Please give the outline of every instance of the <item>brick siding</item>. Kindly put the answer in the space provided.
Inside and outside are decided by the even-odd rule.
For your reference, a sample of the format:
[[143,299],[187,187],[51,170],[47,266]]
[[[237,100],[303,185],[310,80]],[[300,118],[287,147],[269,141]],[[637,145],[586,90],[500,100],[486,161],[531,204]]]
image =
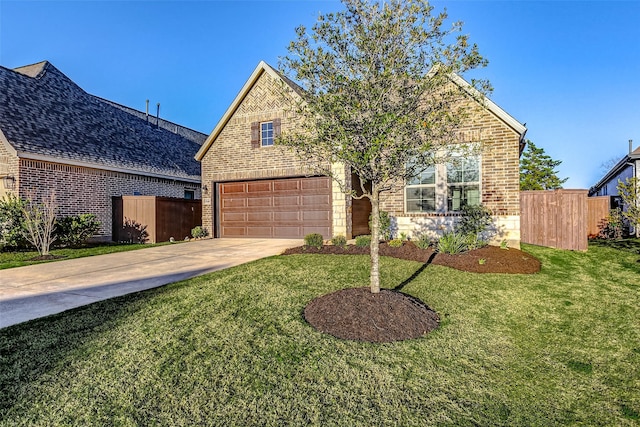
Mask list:
[[60,216],[76,214],[89,213],[96,215],[101,223],[101,227],[98,234],[106,238],[111,237],[112,229],[112,196],[129,195],[150,195],[183,198],[185,189],[194,190],[196,200],[201,197],[199,184],[118,172],[74,166],[63,164],[21,159],[19,166],[20,171],[19,196],[42,200],[54,190]]

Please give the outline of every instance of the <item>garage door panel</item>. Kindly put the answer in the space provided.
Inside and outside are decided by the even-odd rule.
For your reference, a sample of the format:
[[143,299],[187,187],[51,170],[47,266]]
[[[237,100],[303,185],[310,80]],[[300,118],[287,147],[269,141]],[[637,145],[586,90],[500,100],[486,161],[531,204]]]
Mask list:
[[300,180],[296,179],[288,179],[286,180],[279,180],[273,181],[273,191],[276,192],[284,191],[289,192],[295,190],[300,190]]
[[231,198],[227,199],[223,199],[222,202],[222,207],[226,209],[227,208],[245,208],[246,206],[246,199],[244,198]]
[[273,199],[273,206],[295,206],[295,207],[299,206],[300,202],[300,197],[298,196],[274,196]]
[[268,221],[272,221],[273,219],[273,213],[271,212],[248,212],[246,215],[246,222],[251,223],[264,223]]
[[278,238],[299,238],[301,234],[301,227],[293,227],[290,226],[286,227],[273,227],[273,237]]
[[272,206],[273,202],[273,201],[272,197],[249,197],[251,198],[247,198],[246,206],[251,208],[255,207],[268,207]]
[[274,212],[273,215],[273,220],[278,222],[282,221],[286,221],[290,222],[292,221],[296,221],[296,222],[301,220],[301,213],[298,211],[284,211],[280,212]]
[[327,209],[330,205],[330,195],[306,195],[302,197],[302,205],[310,207],[316,207],[319,209]]
[[247,183],[247,193],[264,192],[271,192],[272,190],[272,182],[270,181],[259,181],[257,182],[251,182]]
[[319,221],[330,222],[330,213],[327,211],[303,211],[302,214],[302,220],[306,222],[314,222]]
[[233,184],[229,183],[231,184],[225,184],[221,190],[221,193],[225,194],[240,193],[245,193],[246,191],[246,187],[244,183],[237,183]]
[[246,213],[242,212],[223,212],[222,216],[222,220],[225,222],[244,222],[248,219]]
[[312,232],[319,232],[326,238],[331,237],[331,184],[329,179],[324,177],[317,178],[298,178],[226,183],[220,184],[219,199],[220,237],[255,237],[300,238]]

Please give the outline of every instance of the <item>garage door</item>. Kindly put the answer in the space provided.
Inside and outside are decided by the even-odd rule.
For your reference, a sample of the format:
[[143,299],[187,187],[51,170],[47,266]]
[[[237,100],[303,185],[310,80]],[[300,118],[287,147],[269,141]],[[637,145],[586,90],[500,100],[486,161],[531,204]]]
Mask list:
[[301,238],[310,233],[320,233],[326,238],[331,238],[331,180],[327,177],[311,177],[224,183],[219,184],[219,215],[220,237],[261,237],[284,238]]

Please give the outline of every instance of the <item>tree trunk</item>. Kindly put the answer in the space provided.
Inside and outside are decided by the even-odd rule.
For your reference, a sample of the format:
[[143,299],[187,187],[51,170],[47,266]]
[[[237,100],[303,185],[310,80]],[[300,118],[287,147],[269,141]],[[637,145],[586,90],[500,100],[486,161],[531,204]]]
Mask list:
[[380,231],[379,208],[379,193],[375,187],[375,185],[372,185],[372,190],[371,205],[372,209],[371,214],[372,219],[371,222],[371,230],[370,257],[371,261],[370,276],[370,285],[372,293],[380,293],[379,260],[379,239]]

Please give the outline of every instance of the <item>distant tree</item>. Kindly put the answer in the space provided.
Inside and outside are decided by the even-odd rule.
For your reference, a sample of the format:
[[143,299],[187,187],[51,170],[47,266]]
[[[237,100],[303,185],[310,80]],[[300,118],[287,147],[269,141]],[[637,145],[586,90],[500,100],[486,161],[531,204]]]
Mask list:
[[636,237],[640,237],[640,181],[637,177],[626,178],[625,182],[619,181],[617,185],[617,190],[619,195],[623,200],[625,209],[623,210],[622,214],[634,228],[636,232]]
[[520,190],[542,190],[559,189],[569,178],[560,179],[557,174],[556,168],[563,162],[559,160],[554,160],[544,152],[544,149],[538,147],[531,141],[527,139],[526,147],[522,155],[520,162]]
[[[281,60],[280,68],[283,73],[292,77],[303,87],[300,102],[294,108],[302,128],[284,133],[278,143],[290,147],[314,170],[332,177],[349,195],[369,198],[372,206],[371,238],[371,292],[380,292],[378,247],[380,232],[380,193],[389,191],[434,163],[434,155],[457,140],[457,132],[465,115],[464,96],[478,95],[489,86],[487,82],[471,82],[476,91],[462,89],[452,82],[452,75],[486,65],[486,60],[480,56],[476,45],[469,43],[468,36],[460,33],[462,23],[454,23],[451,28],[443,28],[447,13],[432,14],[433,6],[422,0],[343,0],[344,11],[321,15],[309,34],[305,27],[296,28],[297,39],[289,45],[289,55]],[[350,185],[330,168],[337,163],[360,177],[362,196],[351,193]]]

